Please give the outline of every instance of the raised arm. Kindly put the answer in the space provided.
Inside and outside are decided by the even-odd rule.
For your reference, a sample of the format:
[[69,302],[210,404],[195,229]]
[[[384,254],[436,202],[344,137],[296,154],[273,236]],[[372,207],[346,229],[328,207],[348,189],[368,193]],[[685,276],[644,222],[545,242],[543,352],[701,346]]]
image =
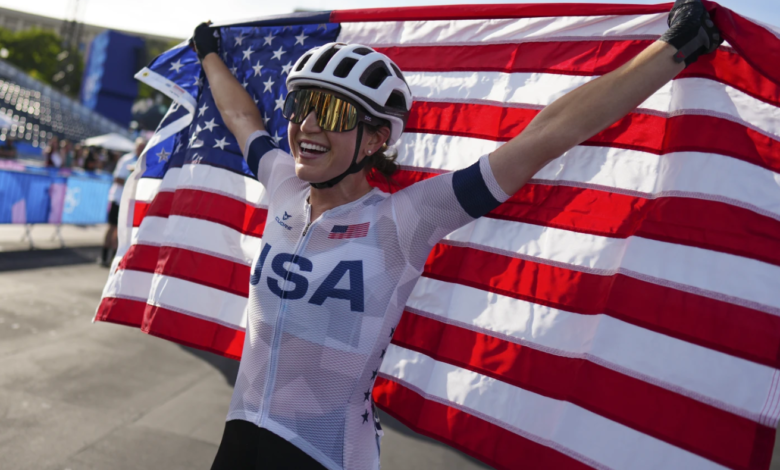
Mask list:
[[247,154],[244,147],[249,136],[256,131],[265,129],[259,110],[251,97],[238,81],[231,73],[218,54],[218,42],[211,29],[207,23],[203,23],[196,28],[193,38],[194,45],[209,83],[215,103],[226,126],[237,140],[243,154]]
[[531,122],[522,133],[492,153],[489,158],[491,169],[501,189],[508,194],[514,194],[537,172],[549,162],[598,133],[627,114],[673,78],[701,54],[714,51],[722,41],[700,0],[677,0],[669,18],[670,28],[664,36],[620,68],[570,92],[543,109]]

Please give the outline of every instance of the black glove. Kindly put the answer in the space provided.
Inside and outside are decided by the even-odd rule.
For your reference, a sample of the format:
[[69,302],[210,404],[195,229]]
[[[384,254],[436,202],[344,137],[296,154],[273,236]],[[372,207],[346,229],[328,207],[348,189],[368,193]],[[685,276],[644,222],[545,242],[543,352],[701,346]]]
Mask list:
[[219,31],[210,27],[210,23],[205,22],[198,25],[194,31],[193,36],[190,40],[190,46],[194,48],[201,62],[210,52],[219,53]]
[[719,31],[715,26],[701,0],[677,0],[669,14],[667,21],[669,28],[660,39],[675,47],[678,51],[674,58],[675,62],[685,62],[686,67],[696,61],[701,54],[714,52],[723,41]]

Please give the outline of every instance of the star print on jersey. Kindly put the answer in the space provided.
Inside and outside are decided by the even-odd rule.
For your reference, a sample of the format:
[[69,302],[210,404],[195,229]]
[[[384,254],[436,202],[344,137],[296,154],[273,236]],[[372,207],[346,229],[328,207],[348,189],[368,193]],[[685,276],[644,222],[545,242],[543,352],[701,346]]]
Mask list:
[[363,423],[367,423],[368,422],[368,418],[369,414],[368,411],[365,411],[363,415],[361,415],[363,419]]

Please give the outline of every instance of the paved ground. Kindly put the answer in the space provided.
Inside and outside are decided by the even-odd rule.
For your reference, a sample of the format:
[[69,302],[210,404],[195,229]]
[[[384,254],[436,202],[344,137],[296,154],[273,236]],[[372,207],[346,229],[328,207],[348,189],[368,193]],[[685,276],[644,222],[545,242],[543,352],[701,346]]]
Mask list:
[[[208,469],[217,449],[236,371],[235,361],[187,349],[127,327],[90,322],[108,271],[93,265],[98,249],[79,248],[64,250],[0,253],[0,470],[71,470]],[[382,453],[383,469],[460,470],[486,468],[463,454],[416,434],[385,415],[381,418],[386,431]]]
[[[60,226],[60,237],[57,232],[57,226],[48,224],[39,224],[29,226],[34,247],[38,249],[49,249],[62,247],[63,240],[66,247],[95,246],[102,246],[107,225],[85,226],[64,225]],[[6,251],[29,250],[31,241],[26,236],[25,225],[0,225],[0,252]]]

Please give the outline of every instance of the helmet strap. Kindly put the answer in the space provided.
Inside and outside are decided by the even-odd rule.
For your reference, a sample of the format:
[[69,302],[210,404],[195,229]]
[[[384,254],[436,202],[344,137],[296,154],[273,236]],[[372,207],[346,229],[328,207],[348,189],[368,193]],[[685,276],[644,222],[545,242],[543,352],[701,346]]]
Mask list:
[[362,141],[363,129],[363,124],[361,121],[358,125],[357,139],[356,141],[355,152],[351,164],[345,172],[327,181],[318,183],[310,183],[311,186],[318,189],[330,188],[334,186],[344,179],[348,175],[356,173],[363,169],[368,160],[368,156],[359,162],[357,160],[360,150],[360,145]]

